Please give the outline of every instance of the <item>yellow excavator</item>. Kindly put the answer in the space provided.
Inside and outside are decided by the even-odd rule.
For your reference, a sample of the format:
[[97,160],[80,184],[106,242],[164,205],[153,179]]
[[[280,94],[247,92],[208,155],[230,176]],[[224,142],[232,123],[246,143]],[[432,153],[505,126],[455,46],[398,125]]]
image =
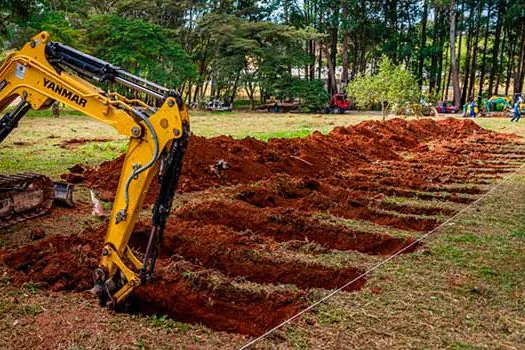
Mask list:
[[[184,154],[190,133],[188,112],[179,93],[129,73],[119,67],[57,42],[52,42],[47,31],[34,36],[21,50],[9,54],[0,66],[0,112],[4,111],[13,103],[20,102],[0,119],[0,143],[7,137],[27,111],[48,109],[57,101],[92,118],[112,126],[120,133],[129,137],[129,143],[118,186],[98,268],[94,272],[94,291],[103,306],[114,307],[123,301],[139,285],[146,282],[152,277],[156,259],[180,174]],[[10,204],[0,208],[0,216],[9,217],[16,222],[17,213],[33,216],[49,207],[52,194],[49,183],[42,175],[0,176],[0,200]],[[149,187],[154,178],[160,183],[160,190],[153,208],[152,219],[153,227],[142,258],[135,256],[128,245],[136,221]],[[105,91],[96,85],[111,86],[119,85],[133,92],[133,98],[128,98],[118,93]]]

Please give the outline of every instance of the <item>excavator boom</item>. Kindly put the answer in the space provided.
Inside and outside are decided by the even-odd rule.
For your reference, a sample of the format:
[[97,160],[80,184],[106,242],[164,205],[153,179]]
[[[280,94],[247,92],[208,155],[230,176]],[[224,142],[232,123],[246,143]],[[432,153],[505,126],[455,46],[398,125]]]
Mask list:
[[[151,278],[181,169],[183,157],[189,136],[189,119],[187,111],[178,92],[164,87],[129,73],[119,67],[62,44],[51,41],[47,32],[42,32],[34,37],[20,50],[9,55],[0,66],[0,113],[19,97],[21,101],[15,108],[0,119],[0,143],[8,136],[29,109],[40,110],[50,108],[56,100],[88,116],[113,127],[120,133],[130,138],[127,152],[121,173],[105,240],[102,247],[99,267],[94,271],[95,291],[103,305],[114,306],[120,303],[138,286]],[[148,189],[156,174],[160,185],[159,195],[153,209],[153,226],[148,244],[140,259],[129,248],[128,243]],[[133,98],[127,98],[115,92],[109,92],[96,85],[120,85],[133,92]]]

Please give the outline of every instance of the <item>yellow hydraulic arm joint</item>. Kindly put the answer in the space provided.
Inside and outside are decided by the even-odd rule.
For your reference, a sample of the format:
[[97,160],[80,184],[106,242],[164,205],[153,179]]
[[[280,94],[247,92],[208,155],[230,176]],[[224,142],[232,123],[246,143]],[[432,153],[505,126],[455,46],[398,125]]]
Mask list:
[[[122,169],[99,265],[94,274],[95,286],[94,290],[103,305],[114,306],[121,302],[138,286],[151,278],[156,258],[182,166],[182,161],[189,134],[189,117],[180,95],[176,92],[126,72],[118,67],[59,43],[51,42],[48,33],[42,32],[34,37],[20,50],[9,55],[0,66],[0,113],[19,97],[21,101],[15,109],[0,119],[0,143],[17,125],[19,120],[29,109],[40,110],[48,108],[57,101],[115,128],[119,133],[130,137],[128,149]],[[140,259],[134,255],[128,245],[136,221],[149,187],[156,174],[161,188],[153,210],[153,227],[148,244]],[[122,85],[135,91],[134,97],[129,99],[116,92],[109,93],[94,85],[99,82],[108,82]]]

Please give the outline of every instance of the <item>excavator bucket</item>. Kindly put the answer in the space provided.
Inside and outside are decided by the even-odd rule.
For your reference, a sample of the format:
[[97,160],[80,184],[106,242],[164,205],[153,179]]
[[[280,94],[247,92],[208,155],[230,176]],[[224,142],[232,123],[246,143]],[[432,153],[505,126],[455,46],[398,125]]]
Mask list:
[[54,182],[54,199],[55,203],[58,203],[66,207],[71,208],[75,206],[73,199],[74,185],[69,183],[61,182]]

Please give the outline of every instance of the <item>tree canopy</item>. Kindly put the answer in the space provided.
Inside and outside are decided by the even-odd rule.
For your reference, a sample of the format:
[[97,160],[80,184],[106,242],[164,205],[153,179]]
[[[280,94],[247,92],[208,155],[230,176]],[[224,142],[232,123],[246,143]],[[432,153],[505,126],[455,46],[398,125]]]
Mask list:
[[510,94],[522,92],[525,76],[525,7],[522,0],[363,0],[285,0],[258,1],[156,0],[0,0],[0,29],[2,56],[9,49],[20,47],[32,35],[41,30],[49,30],[53,39],[102,57],[145,77],[179,88],[188,102],[202,100],[205,95],[233,98],[242,92],[254,103],[257,98],[262,101],[296,79],[310,81],[323,80],[330,94],[343,90],[348,83],[360,76],[377,73],[384,55],[395,65],[401,66],[415,77],[422,92],[444,100],[452,98],[451,89],[452,85],[458,101],[463,102],[476,95]]
[[355,98],[356,102],[368,106],[376,103],[380,104],[384,119],[389,111],[395,108],[405,107],[408,105],[419,101],[421,94],[415,78],[411,73],[399,66],[394,65],[388,57],[383,56],[377,73],[373,75],[365,75],[358,77],[351,82],[348,87],[348,94]]

